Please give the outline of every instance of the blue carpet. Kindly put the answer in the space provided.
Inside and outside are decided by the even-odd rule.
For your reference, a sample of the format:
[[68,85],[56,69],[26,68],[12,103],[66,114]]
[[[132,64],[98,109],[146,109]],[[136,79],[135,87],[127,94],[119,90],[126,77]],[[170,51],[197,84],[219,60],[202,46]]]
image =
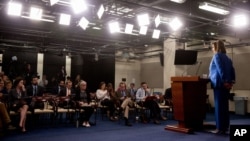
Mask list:
[[[141,141],[197,141],[229,141],[229,135],[216,135],[209,133],[200,131],[193,134],[186,134],[170,131],[164,130],[165,125],[173,125],[178,123],[173,120],[162,121],[161,125],[156,125],[152,123],[145,124],[139,123],[133,123],[132,127],[125,127],[123,121],[119,122],[113,122],[105,120],[97,119],[97,125],[90,128],[86,128],[82,127],[76,128],[74,124],[60,124],[55,127],[45,126],[38,127],[34,129],[30,128],[28,133],[22,134],[15,132],[8,135],[4,137],[1,141],[47,141]],[[230,120],[231,124],[250,124],[250,118],[247,116],[243,116],[231,115]],[[214,124],[213,118],[213,114],[207,114],[206,122]]]

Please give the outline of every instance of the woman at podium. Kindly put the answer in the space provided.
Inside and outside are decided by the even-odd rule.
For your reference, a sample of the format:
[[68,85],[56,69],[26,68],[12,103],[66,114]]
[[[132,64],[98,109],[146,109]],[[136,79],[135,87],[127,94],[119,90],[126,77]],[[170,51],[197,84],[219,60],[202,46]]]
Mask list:
[[210,64],[209,71],[209,76],[211,81],[211,85],[213,89],[214,93],[215,114],[216,128],[216,130],[212,131],[212,133],[221,134],[225,134],[229,127],[229,108],[228,97],[233,84],[235,83],[235,71],[231,60],[226,54],[226,50],[223,41],[219,40],[219,41],[213,43],[212,46],[212,50],[214,53],[213,57]]

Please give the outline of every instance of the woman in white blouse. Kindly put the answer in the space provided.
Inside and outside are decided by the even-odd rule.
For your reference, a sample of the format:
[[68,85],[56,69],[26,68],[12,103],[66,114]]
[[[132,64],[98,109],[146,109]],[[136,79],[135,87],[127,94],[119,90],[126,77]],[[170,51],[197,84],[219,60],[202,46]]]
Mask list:
[[107,106],[109,113],[108,115],[111,121],[114,121],[115,120],[114,115],[115,107],[114,103],[110,98],[110,96],[106,88],[106,84],[105,82],[101,82],[99,86],[99,89],[97,89],[96,94],[98,100],[100,100],[101,104],[101,105],[106,106]]

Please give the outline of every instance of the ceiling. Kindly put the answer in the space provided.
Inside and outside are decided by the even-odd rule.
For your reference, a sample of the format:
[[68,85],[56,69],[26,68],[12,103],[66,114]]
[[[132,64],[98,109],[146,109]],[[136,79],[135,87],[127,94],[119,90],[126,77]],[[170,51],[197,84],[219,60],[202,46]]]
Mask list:
[[[250,16],[250,1],[246,0],[186,0],[183,4],[175,3],[169,0],[85,0],[87,4],[88,9],[80,14],[74,14],[69,4],[70,0],[61,0],[56,4],[51,7],[49,0],[19,0],[23,5],[22,16],[28,16],[30,6],[37,6],[43,8],[43,18],[54,21],[55,22],[36,21],[20,17],[15,17],[7,15],[7,3],[11,0],[0,0],[0,14],[1,18],[0,25],[0,47],[2,50],[11,49],[35,51],[59,54],[66,54],[70,55],[79,54],[90,54],[102,56],[114,56],[115,53],[120,52],[126,53],[127,57],[142,58],[141,54],[145,51],[152,45],[158,45],[162,46],[165,39],[174,38],[181,42],[187,42],[189,47],[195,45],[203,44],[215,39],[227,37],[236,37],[240,39],[249,39],[249,26],[244,28],[244,30],[236,30],[232,28],[231,19],[234,14],[239,13],[243,13]],[[230,14],[226,15],[221,15],[202,10],[198,8],[199,4],[204,1],[225,7],[230,10]],[[134,24],[133,35],[122,33],[117,33],[111,34],[109,31],[108,23],[112,21],[118,21],[123,31],[126,23]],[[138,35],[139,29],[136,18],[137,14],[148,13],[150,17],[150,23],[147,35]],[[178,17],[183,23],[183,27],[180,29],[179,36],[174,36],[173,31],[166,23],[175,17]],[[60,13],[66,13],[72,16],[70,26],[59,25],[58,22]],[[77,25],[82,16],[83,16],[91,22],[85,31]],[[100,20],[96,14],[101,4],[105,6],[105,12]],[[160,39],[153,39],[152,34],[154,29],[161,30]],[[156,28],[154,20],[159,13],[163,22]],[[150,51],[155,52],[162,52],[158,49]]]

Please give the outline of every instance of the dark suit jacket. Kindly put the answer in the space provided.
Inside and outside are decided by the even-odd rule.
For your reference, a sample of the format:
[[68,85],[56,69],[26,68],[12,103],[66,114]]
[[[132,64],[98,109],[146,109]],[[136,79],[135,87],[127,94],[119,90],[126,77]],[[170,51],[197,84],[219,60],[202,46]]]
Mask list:
[[21,96],[19,98],[19,96],[16,89],[14,88],[10,91],[9,96],[9,101],[11,105],[16,104],[19,106],[20,106],[24,105],[24,101],[27,105],[28,102],[26,101],[29,100],[25,98],[27,98],[26,92],[24,91],[21,92]]
[[[45,89],[41,86],[37,85],[37,92],[35,93],[38,93],[34,96],[43,96],[44,90]],[[27,92],[28,97],[29,96],[33,96],[33,85],[28,85],[30,86],[27,86],[26,90]]]
[[[58,96],[66,96],[67,92],[67,88],[66,87],[64,88],[60,91]],[[75,95],[75,91],[72,87],[71,90],[71,96]]]

